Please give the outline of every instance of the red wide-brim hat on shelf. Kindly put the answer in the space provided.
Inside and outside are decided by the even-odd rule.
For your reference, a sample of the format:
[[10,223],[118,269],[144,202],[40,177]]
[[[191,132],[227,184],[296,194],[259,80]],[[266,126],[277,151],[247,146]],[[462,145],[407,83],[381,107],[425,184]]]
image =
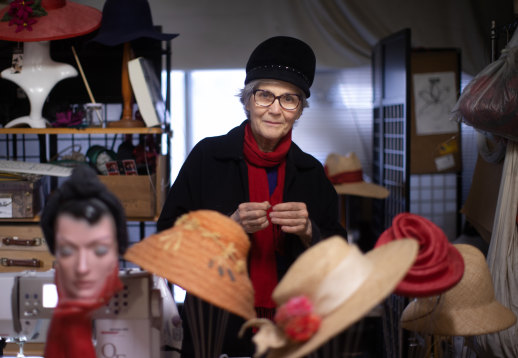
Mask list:
[[[46,11],[46,15],[30,18],[36,20],[29,28],[25,28],[16,33],[18,26],[14,24],[9,25],[9,21],[0,21],[0,40],[22,42],[29,42],[46,41],[64,39],[84,35],[94,31],[100,27],[102,15],[101,11],[92,7],[65,0],[41,0],[41,7]],[[11,6],[10,4],[0,11],[0,19],[3,19],[5,15],[9,10]]]
[[416,238],[419,243],[419,252],[416,260],[404,278],[396,288],[395,293],[402,296],[413,297],[424,297],[440,294],[454,286],[461,280],[464,272],[464,262],[461,254],[449,241],[442,229],[428,219],[412,213],[400,213],[394,217],[391,227],[384,231],[378,239],[375,246],[380,246],[392,241],[408,237]]

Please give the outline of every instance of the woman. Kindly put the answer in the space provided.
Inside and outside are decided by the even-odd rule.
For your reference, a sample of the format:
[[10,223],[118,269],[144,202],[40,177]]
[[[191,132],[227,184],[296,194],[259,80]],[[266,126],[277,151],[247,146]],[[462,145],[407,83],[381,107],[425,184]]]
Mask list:
[[[271,298],[271,293],[288,268],[303,251],[323,238],[335,235],[346,237],[345,229],[338,223],[338,201],[336,192],[326,177],[322,165],[316,159],[302,151],[292,140],[292,129],[306,106],[315,72],[315,56],[311,48],[304,42],[291,37],[277,36],[264,41],[252,52],[246,67],[245,87],[241,92],[241,99],[248,119],[225,135],[202,140],[191,151],[169,193],[157,224],[158,231],[171,227],[179,216],[189,211],[200,209],[212,209],[227,215],[240,224],[250,236],[252,244],[249,263],[250,276],[255,292],[255,307],[260,317],[273,317],[275,305]],[[229,355],[251,355],[250,352],[233,352]]]
[[46,342],[45,358],[78,357],[96,358],[95,350],[92,344],[92,329],[91,314],[94,310],[107,303],[113,294],[123,287],[118,277],[119,267],[119,254],[123,254],[128,244],[125,213],[120,202],[98,179],[94,170],[86,166],[76,167],[70,178],[59,187],[51,196],[42,213],[41,226],[50,251],[55,255],[55,281],[58,293],[58,304],[54,311]]

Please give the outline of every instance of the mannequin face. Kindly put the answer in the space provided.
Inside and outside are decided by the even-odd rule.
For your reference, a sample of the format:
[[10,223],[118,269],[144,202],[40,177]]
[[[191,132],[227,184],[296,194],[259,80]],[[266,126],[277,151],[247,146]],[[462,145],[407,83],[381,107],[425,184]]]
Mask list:
[[118,253],[115,222],[110,215],[105,215],[96,223],[92,225],[84,219],[78,219],[68,214],[61,214],[56,221],[56,251],[56,269],[60,275],[62,287],[67,298],[81,299],[97,297],[103,289],[106,277],[111,274],[118,263]]

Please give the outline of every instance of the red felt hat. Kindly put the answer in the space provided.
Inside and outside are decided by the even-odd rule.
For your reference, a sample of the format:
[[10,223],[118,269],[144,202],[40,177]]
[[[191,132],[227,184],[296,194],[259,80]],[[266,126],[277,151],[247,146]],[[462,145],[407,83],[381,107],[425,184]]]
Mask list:
[[407,274],[397,287],[395,293],[403,296],[416,297],[422,297],[431,296],[442,293],[457,284],[462,278],[464,271],[464,262],[461,254],[448,240],[445,234],[436,224],[421,216],[409,213],[402,213],[395,216],[391,227],[384,231],[377,240],[376,247],[398,239],[410,237],[417,239],[419,243],[419,252],[416,260]]
[[[46,41],[64,39],[84,35],[93,31],[100,27],[101,19],[102,15],[101,11],[92,7],[65,0],[41,0],[41,7],[46,11],[46,15],[29,18],[36,21],[28,27],[16,33],[18,26],[7,21],[0,21],[0,40],[24,42]],[[9,5],[0,12],[0,19],[3,19],[6,14],[13,5]]]

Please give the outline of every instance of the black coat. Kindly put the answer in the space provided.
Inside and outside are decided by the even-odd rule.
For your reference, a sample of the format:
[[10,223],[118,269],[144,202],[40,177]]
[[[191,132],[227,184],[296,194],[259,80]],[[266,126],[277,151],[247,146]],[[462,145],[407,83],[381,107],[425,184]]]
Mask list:
[[[202,209],[212,209],[229,216],[236,210],[239,204],[249,201],[247,166],[243,154],[244,131],[247,120],[223,136],[207,138],[199,142],[189,154],[168,194],[157,224],[157,230],[161,231],[174,225],[175,220],[181,215],[190,211]],[[292,143],[286,158],[286,170],[283,202],[305,202],[307,207],[312,224],[312,244],[333,235],[339,235],[345,238],[347,233],[338,220],[338,197],[334,188],[327,178],[320,162],[310,155],[303,152],[296,144]],[[305,249],[300,239],[295,235],[287,234],[284,243],[283,255],[277,254],[277,263],[279,281],[289,267]],[[235,347],[234,355],[250,355],[252,353],[237,349],[239,342],[228,343],[227,336],[224,351],[229,354],[228,347]],[[229,322],[229,331],[237,331],[242,322],[234,316]],[[184,341],[185,349],[191,343]],[[243,342],[248,350],[252,347]],[[187,338],[190,332],[184,332]]]
[[[157,224],[157,230],[161,231],[174,225],[175,220],[184,213],[200,209],[212,209],[229,216],[237,209],[238,205],[249,200],[247,167],[243,155],[244,129],[247,120],[233,129],[227,135],[202,139],[189,154],[168,194]],[[305,202],[307,207],[312,224],[312,244],[333,235],[346,236],[345,229],[340,225],[338,215],[338,197],[334,188],[327,178],[320,162],[310,155],[304,152],[293,142],[287,155],[286,166],[286,174],[283,202]],[[285,257],[278,257],[279,279],[281,278],[289,266],[305,249],[299,238],[294,235],[287,235],[286,240]]]

